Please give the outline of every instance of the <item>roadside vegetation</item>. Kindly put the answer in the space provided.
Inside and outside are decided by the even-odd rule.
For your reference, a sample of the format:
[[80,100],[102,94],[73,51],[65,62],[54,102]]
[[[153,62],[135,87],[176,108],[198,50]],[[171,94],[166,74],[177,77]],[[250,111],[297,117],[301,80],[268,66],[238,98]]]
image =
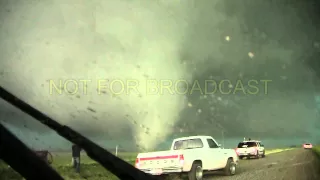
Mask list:
[[[75,173],[71,165],[71,153],[53,153],[53,160],[52,167],[58,171],[66,180],[81,180],[85,179],[96,180],[119,180],[113,174],[106,170],[99,164],[92,160],[84,154],[82,154],[81,159],[81,173],[79,174]],[[3,162],[0,161],[0,180],[22,180],[23,178],[11,168]],[[134,165],[135,160],[138,153],[121,153],[117,155],[126,161],[131,164]],[[277,153],[293,149],[294,148],[286,148],[282,149],[274,149],[266,150],[266,155],[270,154]],[[320,145],[317,150],[320,154]]]
[[291,150],[296,148],[283,148],[281,149],[269,149],[271,150],[266,149],[266,154],[265,152],[266,155],[270,154],[279,153],[281,152]]
[[313,150],[317,155],[320,159],[320,145],[316,146],[315,147],[314,145]]

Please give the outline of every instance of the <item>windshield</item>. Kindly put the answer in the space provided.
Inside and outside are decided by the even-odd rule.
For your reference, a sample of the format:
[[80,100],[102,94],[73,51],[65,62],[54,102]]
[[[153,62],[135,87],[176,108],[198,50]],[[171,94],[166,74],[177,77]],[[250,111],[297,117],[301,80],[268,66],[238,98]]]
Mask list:
[[[301,147],[301,143],[309,141],[315,146],[320,142],[320,35],[317,20],[310,17],[315,10],[300,12],[297,8],[307,10],[307,6],[318,7],[304,1],[296,5],[292,2],[257,0],[247,0],[243,2],[239,0],[122,0],[35,0],[30,1],[6,0],[0,2],[0,85],[24,101],[67,128],[71,128],[84,137],[131,165],[135,165],[137,154],[170,149],[174,139],[211,136],[224,148],[234,148],[239,142],[247,140],[262,140],[268,148],[278,148],[293,145]],[[78,179],[84,176],[89,179],[114,178],[109,171],[98,171],[104,168],[95,160],[91,159],[85,150],[73,152],[71,142],[37,120],[7,103],[0,101],[0,122],[33,151],[66,179]],[[203,143],[197,139],[174,142],[173,149],[202,148],[208,144],[205,138]],[[0,162],[0,179],[22,180],[21,175]],[[77,161],[80,153],[80,175],[72,164]],[[212,151],[220,151],[218,144],[210,144]],[[239,144],[238,147],[252,147],[251,144]]]
[[257,143],[253,142],[242,142],[238,144],[238,148],[242,148],[253,147],[257,147]]
[[176,141],[174,144],[174,148],[172,149],[176,150],[189,149],[201,148],[203,147],[203,143],[201,139],[190,139],[186,140],[184,140]]

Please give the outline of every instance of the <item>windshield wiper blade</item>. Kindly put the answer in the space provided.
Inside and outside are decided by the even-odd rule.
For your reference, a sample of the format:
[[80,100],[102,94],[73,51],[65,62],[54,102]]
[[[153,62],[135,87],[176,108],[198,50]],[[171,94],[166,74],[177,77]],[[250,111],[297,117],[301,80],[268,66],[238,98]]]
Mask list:
[[35,153],[16,137],[0,123],[0,158],[4,161],[24,177],[31,180],[39,179],[54,180],[63,180],[63,178],[53,169],[44,161],[38,157]]
[[104,149],[79,133],[66,126],[62,125],[38,110],[34,108],[20,99],[4,89],[1,85],[0,87],[0,97],[6,101],[34,118],[51,129],[55,131],[60,135],[71,142],[78,145],[85,150],[88,156],[99,163],[108,170],[122,180],[154,180],[154,177],[141,171],[137,169],[133,166]]

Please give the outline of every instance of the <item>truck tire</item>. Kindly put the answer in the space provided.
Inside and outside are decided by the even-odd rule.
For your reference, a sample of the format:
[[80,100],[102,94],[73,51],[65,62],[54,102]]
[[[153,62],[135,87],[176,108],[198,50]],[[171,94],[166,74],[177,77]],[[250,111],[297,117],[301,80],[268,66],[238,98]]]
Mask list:
[[202,180],[203,178],[203,171],[201,163],[195,162],[194,162],[190,171],[188,174],[188,179],[191,180]]
[[257,151],[256,154],[255,158],[258,159],[260,158],[259,151]]
[[263,151],[262,158],[265,158],[265,151]]
[[227,160],[226,168],[225,166],[224,170],[224,174],[227,176],[232,176],[236,174],[236,169],[237,167],[233,160],[230,158]]

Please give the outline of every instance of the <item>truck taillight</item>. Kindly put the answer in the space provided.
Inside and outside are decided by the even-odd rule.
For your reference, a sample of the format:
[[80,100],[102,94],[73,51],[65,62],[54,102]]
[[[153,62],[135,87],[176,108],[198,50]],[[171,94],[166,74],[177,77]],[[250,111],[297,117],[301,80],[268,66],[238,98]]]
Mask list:
[[135,167],[138,168],[139,168],[139,161],[140,163],[139,158],[137,158],[135,162]]
[[184,163],[184,155],[179,155],[179,159],[180,165],[183,165]]
[[238,148],[235,148],[235,151],[237,155],[239,155]]

